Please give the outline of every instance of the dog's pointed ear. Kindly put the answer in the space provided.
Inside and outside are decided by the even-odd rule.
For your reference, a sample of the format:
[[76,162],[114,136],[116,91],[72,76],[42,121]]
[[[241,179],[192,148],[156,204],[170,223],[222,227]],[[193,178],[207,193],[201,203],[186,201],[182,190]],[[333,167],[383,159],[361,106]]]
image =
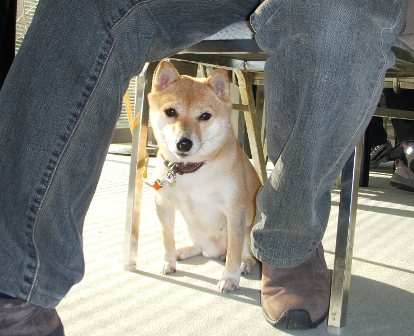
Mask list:
[[175,81],[179,79],[180,75],[176,69],[170,62],[166,61],[161,61],[158,65],[155,71],[152,84],[152,91],[163,91]]
[[228,71],[223,69],[218,69],[214,71],[213,71],[207,79],[207,83],[213,88],[213,90],[219,98],[224,99],[228,99],[230,94],[229,80]]

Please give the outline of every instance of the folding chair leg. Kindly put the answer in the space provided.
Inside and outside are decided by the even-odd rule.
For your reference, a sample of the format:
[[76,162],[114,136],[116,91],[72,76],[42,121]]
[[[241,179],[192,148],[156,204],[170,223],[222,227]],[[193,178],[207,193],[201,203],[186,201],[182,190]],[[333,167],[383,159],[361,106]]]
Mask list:
[[351,275],[351,271],[356,214],[361,160],[362,145],[361,143],[356,146],[355,151],[346,164],[342,172],[340,199],[338,221],[335,256],[334,266],[332,279],[330,305],[328,321],[328,331],[335,334],[340,334],[340,328],[345,326]]
[[138,245],[139,228],[141,213],[141,205],[143,182],[143,174],[145,169],[147,156],[146,148],[148,132],[149,108],[147,99],[147,95],[150,91],[153,73],[157,64],[151,62],[146,69],[144,77],[145,81],[144,86],[140,116],[140,121],[138,126],[132,134],[132,144],[130,170],[128,189],[127,208],[124,248],[124,267],[128,270],[135,270]]
[[261,130],[259,126],[258,118],[252,86],[248,73],[238,70],[234,70],[237,77],[242,104],[248,106],[248,111],[244,113],[246,125],[253,161],[253,163],[261,181],[263,183],[267,180],[266,165],[263,148],[261,140]]

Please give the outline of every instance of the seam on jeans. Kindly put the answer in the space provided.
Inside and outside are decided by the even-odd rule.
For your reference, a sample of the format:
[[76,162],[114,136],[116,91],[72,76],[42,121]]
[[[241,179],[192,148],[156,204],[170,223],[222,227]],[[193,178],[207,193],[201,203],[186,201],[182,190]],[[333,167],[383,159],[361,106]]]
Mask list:
[[[280,151],[279,150],[279,155],[272,160],[275,164],[279,161],[282,155],[291,139],[293,135],[295,130],[297,129],[299,120],[299,115],[297,115],[295,119],[294,125],[291,128],[289,135],[287,136],[285,141]],[[289,31],[285,34],[289,34],[293,31],[292,26],[290,23],[289,27]],[[264,72],[266,75],[266,67],[267,61],[265,64]],[[270,20],[270,16],[266,21],[266,23]],[[260,31],[260,29],[256,35],[259,36]],[[290,67],[288,71],[291,71]],[[284,86],[286,86],[286,83],[284,83]],[[265,79],[266,81],[266,77],[265,75]],[[265,80],[265,84],[266,86],[266,82]],[[273,15],[272,13],[271,18]]]
[[[142,1],[138,3],[137,3],[128,10],[124,15],[120,17],[120,19],[111,26],[110,25],[109,30],[111,33],[115,27],[123,21],[139,6],[142,5],[147,12],[151,17],[156,24],[159,29],[161,34],[168,40],[170,39],[168,34],[163,27],[158,21],[155,17],[151,11],[147,6],[147,4],[148,4],[155,1],[156,0],[145,0],[147,1]],[[147,57],[150,52],[150,48],[148,48],[147,51]]]
[[[8,286],[6,291],[5,287],[1,287],[4,289],[0,289],[0,292],[9,295],[13,297],[19,293],[21,288],[25,286],[24,282],[17,282],[12,279],[1,276],[0,277],[0,283],[5,284],[11,284],[15,286],[13,287]],[[40,296],[45,299],[49,302],[45,308],[54,306],[58,304],[60,300],[60,298],[53,297],[45,293],[42,293],[38,291],[36,291],[38,296]],[[24,299],[19,297],[18,297],[16,296],[17,299]],[[17,291],[9,290],[11,289],[15,289]]]
[[[257,23],[257,16],[260,14],[256,14],[257,10],[259,10],[259,8],[263,6],[264,8],[264,1],[259,5],[250,17],[249,20],[251,26],[254,32],[257,34],[263,29],[278,11],[280,11],[286,0],[278,0],[280,1],[277,7],[278,8],[271,7],[271,5],[269,5],[270,8],[266,9],[269,11],[269,15],[264,21],[264,22]],[[277,4],[272,4],[275,5]]]
[[123,15],[114,23],[109,28],[110,32],[114,28],[122,21],[133,11],[139,6],[148,3],[155,1],[153,0],[147,0],[139,2],[134,5]]
[[[377,90],[380,84],[380,80],[381,74],[387,70],[387,57],[384,51],[384,40],[383,35],[386,30],[390,31],[395,30],[402,15],[401,6],[400,6],[398,15],[393,26],[384,28],[381,31],[381,52],[384,60],[384,64],[376,80],[375,90],[372,91],[371,98],[369,102],[371,106],[374,98],[374,94]],[[340,155],[332,166],[330,170],[326,173],[324,178],[320,180],[316,192],[319,193],[320,188],[322,184],[326,179],[332,172],[342,158],[346,151],[342,151],[341,155]],[[344,148],[348,148],[355,136],[359,132],[361,128],[361,124],[354,132],[352,137],[348,138],[350,139],[347,144]],[[399,0],[394,0],[393,3],[395,5],[402,2]],[[367,110],[364,115],[373,114]]]
[[145,7],[148,13],[156,24],[158,28],[167,41],[170,41],[170,37],[168,33],[167,32],[154,15],[150,9],[146,6]]
[[28,218],[30,224],[28,224],[31,235],[29,243],[33,243],[33,246],[35,255],[31,255],[32,258],[35,258],[37,263],[35,272],[32,279],[25,279],[28,283],[32,282],[27,298],[27,302],[30,301],[35,285],[41,263],[40,264],[38,249],[35,242],[35,234],[39,213],[48,194],[56,172],[60,162],[78,126],[82,116],[99,82],[108,60],[113,50],[114,42],[111,36],[108,36],[104,42],[98,55],[98,61],[94,63],[93,73],[86,79],[85,88],[82,94],[84,101],[78,103],[79,112],[72,112],[67,127],[66,125],[65,134],[59,137],[61,143],[57,143],[59,148],[54,150],[52,154],[55,158],[50,160],[41,181],[41,187],[35,189],[36,194],[33,198],[34,203],[30,206]]

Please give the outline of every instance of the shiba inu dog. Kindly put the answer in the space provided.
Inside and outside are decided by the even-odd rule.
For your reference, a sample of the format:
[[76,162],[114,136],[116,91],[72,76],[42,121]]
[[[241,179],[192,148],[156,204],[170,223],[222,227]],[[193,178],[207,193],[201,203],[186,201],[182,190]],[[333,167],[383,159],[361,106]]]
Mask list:
[[[250,234],[255,214],[255,198],[260,182],[255,170],[236,140],[231,123],[231,104],[229,94],[229,78],[226,70],[216,70],[207,78],[199,79],[179,74],[172,64],[167,61],[161,61],[155,71],[151,92],[148,96],[150,107],[150,116],[154,133],[159,147],[156,170],[157,180],[152,184],[156,190],[156,210],[162,226],[162,235],[164,248],[163,273],[168,274],[176,271],[176,260],[182,260],[200,254],[209,257],[217,257],[225,260],[225,268],[221,279],[218,284],[219,290],[225,292],[239,288],[240,272],[249,273],[256,261],[250,251]],[[186,222],[191,243],[187,247],[176,249],[174,237],[175,209],[180,211]]]

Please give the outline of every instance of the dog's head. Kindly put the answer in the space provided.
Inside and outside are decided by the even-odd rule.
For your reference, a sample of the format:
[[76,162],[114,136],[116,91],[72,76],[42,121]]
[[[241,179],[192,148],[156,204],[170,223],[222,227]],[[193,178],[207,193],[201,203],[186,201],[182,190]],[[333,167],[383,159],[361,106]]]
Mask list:
[[207,78],[200,79],[187,76],[180,76],[172,64],[166,61],[161,61],[154,74],[152,90],[148,96],[152,126],[161,153],[170,159],[174,158],[177,161],[190,161],[194,162],[208,160],[214,157],[220,150],[232,132],[232,128],[230,119],[231,107],[229,92],[229,78],[226,70],[216,70]]

